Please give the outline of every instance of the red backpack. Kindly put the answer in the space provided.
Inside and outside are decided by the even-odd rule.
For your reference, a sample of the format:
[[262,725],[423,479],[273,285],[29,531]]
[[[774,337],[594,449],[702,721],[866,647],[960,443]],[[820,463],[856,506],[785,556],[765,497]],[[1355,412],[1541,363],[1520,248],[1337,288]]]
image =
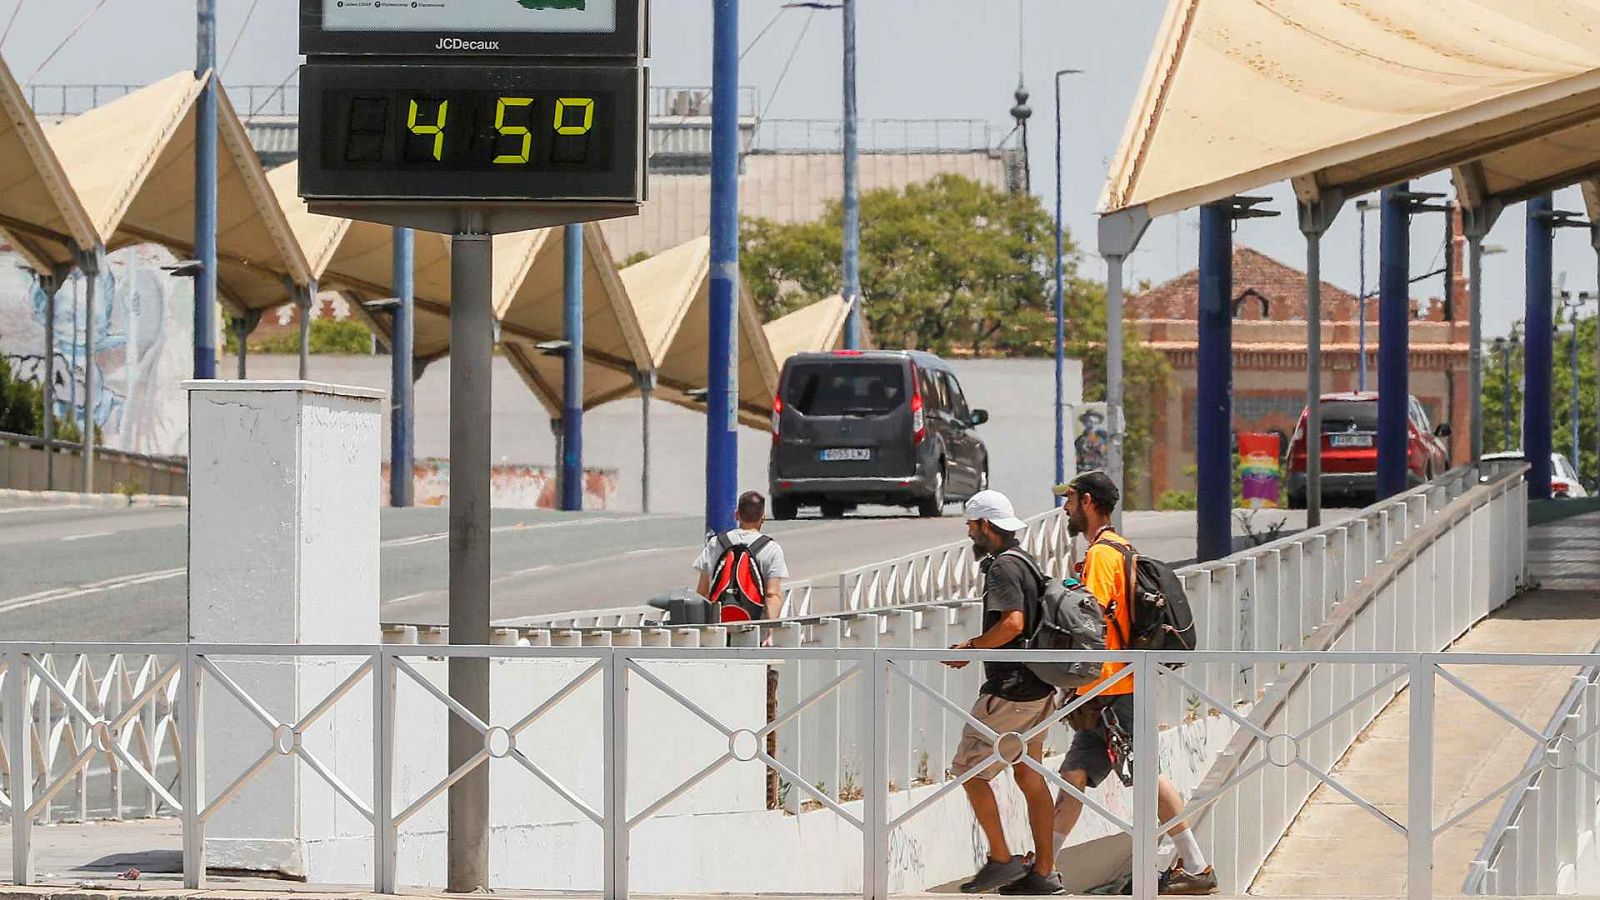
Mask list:
[[716,539],[722,551],[712,570],[709,600],[713,607],[717,622],[740,622],[766,618],[765,577],[755,557],[773,540],[768,536],[762,535],[748,545],[733,542],[728,534],[719,534]]

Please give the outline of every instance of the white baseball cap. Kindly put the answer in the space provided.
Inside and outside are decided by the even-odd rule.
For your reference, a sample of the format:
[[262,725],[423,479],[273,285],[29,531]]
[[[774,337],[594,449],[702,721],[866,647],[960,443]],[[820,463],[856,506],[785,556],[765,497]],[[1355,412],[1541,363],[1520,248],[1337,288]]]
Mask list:
[[971,497],[966,504],[966,516],[969,521],[986,520],[999,530],[1015,533],[1022,531],[1026,527],[1024,522],[1016,516],[1013,505],[1005,495],[995,490],[984,490]]

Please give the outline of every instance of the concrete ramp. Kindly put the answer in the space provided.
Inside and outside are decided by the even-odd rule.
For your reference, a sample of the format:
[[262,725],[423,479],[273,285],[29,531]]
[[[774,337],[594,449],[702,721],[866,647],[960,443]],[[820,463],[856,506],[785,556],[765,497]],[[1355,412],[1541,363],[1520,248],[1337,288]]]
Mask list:
[[[1530,529],[1528,562],[1536,589],[1519,597],[1476,626],[1449,649],[1461,653],[1587,653],[1600,642],[1600,514],[1591,514]],[[1250,892],[1258,896],[1399,896],[1405,892],[1406,841],[1372,814],[1324,785],[1316,791],[1264,865]],[[1434,822],[1443,825],[1522,772],[1534,747],[1533,739],[1459,688],[1440,677],[1435,688]],[[1399,822],[1406,822],[1409,692],[1401,692],[1359,739],[1331,773],[1345,786]],[[1575,670],[1508,666],[1457,666],[1449,671],[1507,712],[1535,728],[1543,728],[1567,690]],[[1435,845],[1434,895],[1457,895],[1507,796],[1503,793],[1442,834]]]

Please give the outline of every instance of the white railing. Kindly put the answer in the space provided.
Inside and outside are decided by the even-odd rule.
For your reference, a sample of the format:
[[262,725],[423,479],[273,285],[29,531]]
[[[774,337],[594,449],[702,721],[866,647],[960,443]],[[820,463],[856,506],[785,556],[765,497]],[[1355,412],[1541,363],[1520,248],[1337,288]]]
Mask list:
[[[1378,652],[1438,650],[1514,592],[1522,577],[1526,496],[1519,469],[1506,469],[1483,481],[1463,471],[1363,511],[1354,518],[1182,571],[1208,651],[1215,662],[1157,682],[1153,713],[1163,725],[1181,726],[1203,704],[1251,722],[1222,736],[1227,751],[1200,761],[1200,777],[1184,785],[1202,792],[1245,786],[1250,802],[1201,804],[1196,816],[1206,849],[1234,890],[1242,892],[1316,781],[1255,765],[1271,749],[1270,734],[1320,732],[1306,740],[1310,762],[1327,770],[1400,685],[1393,664],[1349,664],[1347,678],[1332,679],[1312,666],[1285,668],[1279,652],[1302,650]],[[512,660],[592,658],[606,650],[653,659],[766,659],[777,675],[777,706],[804,709],[805,715],[778,716],[769,728],[788,788],[780,804],[787,815],[856,802],[870,775],[858,760],[869,747],[882,756],[882,779],[899,789],[938,786],[965,719],[937,697],[971,697],[977,689],[977,667],[952,672],[923,650],[944,648],[978,632],[982,605],[971,598],[735,626],[506,629],[476,655]],[[202,736],[186,732],[168,758],[161,751],[184,731],[182,686],[223,677],[209,657],[353,655],[367,672],[399,673],[395,660],[461,655],[437,630],[382,648],[92,647],[3,645],[0,716],[8,807],[21,793],[24,815],[12,838],[48,814],[61,796],[93,794],[92,763],[101,759],[143,793],[137,812],[179,811],[193,772],[183,765]],[[862,701],[837,691],[865,654],[901,654],[910,680],[888,680],[881,704],[894,711],[896,725],[886,737],[867,726]],[[311,725],[273,721],[273,737],[293,755],[294,737]],[[1247,813],[1261,797],[1275,797],[1267,815],[1253,818]],[[376,802],[358,807],[369,821],[382,821]],[[136,671],[140,676],[113,692],[104,685]]]
[[[981,592],[980,573],[970,540],[962,540],[846,571],[839,576],[839,610],[856,611],[972,598]],[[1058,508],[1029,518],[1023,545],[1050,575],[1064,573],[1072,564],[1072,543],[1063,511]]]
[[1593,894],[1600,885],[1600,818],[1600,742],[1594,739],[1600,731],[1600,667],[1591,667],[1573,676],[1572,686],[1545,726],[1539,730],[1488,704],[1534,743],[1524,768],[1473,809],[1504,792],[1510,792],[1463,884],[1463,893],[1471,895]]
[[[370,824],[372,888],[390,894],[404,887],[398,863],[410,821],[442,800],[450,785],[493,760],[509,761],[495,778],[535,777],[570,805],[574,821],[587,821],[600,830],[598,887],[606,898],[627,898],[634,867],[693,845],[693,830],[681,833],[680,843],[631,840],[641,827],[719,770],[750,764],[775,770],[808,801],[799,816],[835,816],[861,835],[859,861],[815,855],[795,830],[793,846],[762,845],[785,865],[763,867],[764,891],[784,892],[784,874],[813,866],[859,873],[863,898],[886,898],[897,869],[890,836],[958,795],[962,780],[939,776],[921,788],[895,782],[891,754],[911,719],[893,700],[901,688],[954,722],[984,728],[967,717],[967,694],[951,694],[919,673],[943,660],[1040,659],[1038,652],[852,649],[829,654],[839,675],[759,725],[725,719],[673,686],[672,665],[718,661],[731,666],[767,667],[816,658],[815,651],[753,648],[304,647],[248,647],[224,645],[81,646],[0,644],[11,677],[5,697],[4,739],[13,751],[29,732],[15,708],[30,709],[29,690],[71,696],[40,660],[61,654],[159,656],[177,664],[179,740],[190,759],[206,753],[208,734],[191,713],[211,691],[246,709],[261,725],[259,755],[231,761],[240,774],[225,785],[206,785],[198,767],[185,768],[180,789],[168,792],[138,760],[121,751],[116,736],[129,720],[107,719],[69,702],[70,713],[91,731],[90,753],[118,758],[182,817],[185,886],[204,887],[207,824],[279,761],[294,761]],[[1124,661],[1135,683],[1155,687],[1135,694],[1134,759],[1158,759],[1161,736],[1192,718],[1219,719],[1260,743],[1232,779],[1193,792],[1186,816],[1230,805],[1269,817],[1285,807],[1262,786],[1298,782],[1327,785],[1396,834],[1393,860],[1409,874],[1408,898],[1431,898],[1436,842],[1473,810],[1444,821],[1434,819],[1434,692],[1439,680],[1472,691],[1456,667],[1594,668],[1600,655],[1198,651],[1191,653],[1053,653],[1052,658]],[[1373,695],[1370,689],[1323,715],[1267,725],[1207,688],[1210,670],[1236,672],[1260,666],[1339,684],[1372,672],[1409,691],[1408,794],[1403,808],[1360,795],[1335,776],[1319,742]],[[766,737],[849,691],[873,699],[855,706],[865,743],[854,753],[860,793],[843,803],[815,788],[766,747]],[[564,662],[573,672],[548,699],[496,718],[478,717],[456,704],[419,664],[424,656],[494,659],[506,663]],[[685,780],[641,796],[630,776],[630,747],[642,745],[647,756],[654,734],[632,734],[639,708],[629,691],[654,690],[725,738],[725,749]],[[392,769],[397,740],[408,740],[408,722],[396,718],[394,697],[402,684],[469,724],[483,739],[482,750],[438,782],[397,786]],[[549,724],[549,715],[586,684],[599,680],[602,753],[588,764],[601,770],[598,795],[574,789],[533,757],[533,749],[571,738]],[[349,672],[327,695],[303,697],[288,717],[278,718],[235,680],[235,666],[260,659],[343,659]],[[1093,814],[1132,838],[1135,897],[1154,897],[1160,832],[1174,823],[1158,819],[1153,767],[1136,766],[1130,804],[1119,810],[1080,794]],[[343,703],[371,703],[365,735],[347,729],[340,738],[369,741],[368,765],[340,772],[305,737]],[[25,762],[8,781],[8,805],[31,814],[11,817],[13,881],[33,881],[33,814],[58,786],[32,779]],[[1541,776],[1599,781],[1597,735],[1590,729],[1562,736],[1539,763]],[[995,762],[1036,767],[1057,791],[1073,791],[1048,764],[1016,758],[1015,748],[1065,718],[1070,706],[1028,734],[995,735]],[[1190,694],[1200,704],[1170,721],[1151,697]],[[1569,814],[1594,816],[1594,806],[1573,800]],[[596,861],[563,857],[562,874]],[[1222,853],[1210,858],[1221,875],[1234,860]],[[693,829],[693,815],[677,828]]]

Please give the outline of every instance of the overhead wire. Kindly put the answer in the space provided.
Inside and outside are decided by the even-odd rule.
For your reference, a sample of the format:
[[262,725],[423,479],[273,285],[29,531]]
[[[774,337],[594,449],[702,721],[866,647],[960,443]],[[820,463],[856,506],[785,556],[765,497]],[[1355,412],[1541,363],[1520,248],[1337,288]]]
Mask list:
[[26,0],[17,0],[16,4],[2,34],[0,32],[0,48],[2,48],[8,38]]
[[250,110],[249,116],[254,116],[272,102],[272,98],[279,94],[299,72],[299,66],[297,62],[285,78],[279,82],[274,90],[266,94],[263,100]]
[[816,15],[817,10],[812,10],[796,38],[783,68],[773,87],[770,95],[758,118],[758,123],[766,119],[798,54],[800,47]]
[[766,35],[789,8],[785,6],[781,6],[770,20],[739,54],[739,59],[742,61]]
[[252,17],[258,6],[260,0],[253,0],[248,8],[240,27],[222,62],[219,74],[225,72],[232,58],[248,28]]
[[95,7],[77,23],[74,27],[28,77],[27,82],[32,83],[44,68],[51,62],[106,5],[107,0],[99,0]]

